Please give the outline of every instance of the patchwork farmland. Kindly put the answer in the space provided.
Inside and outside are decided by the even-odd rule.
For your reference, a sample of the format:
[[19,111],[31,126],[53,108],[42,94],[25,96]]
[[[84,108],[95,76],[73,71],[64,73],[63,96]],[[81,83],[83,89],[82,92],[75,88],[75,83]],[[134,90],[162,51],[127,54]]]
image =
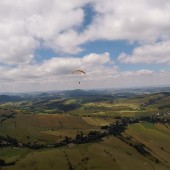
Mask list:
[[110,95],[103,96],[103,94],[98,96],[62,97],[55,96],[43,98],[37,98],[25,99],[21,101],[3,102],[0,106],[0,168],[4,170],[34,169],[38,170],[55,169],[61,169],[65,170],[72,169],[78,170],[91,169],[114,169],[118,170],[125,169],[145,169],[168,170],[170,167],[170,117],[168,104],[170,100],[169,93],[150,93],[152,94],[133,95],[127,96],[118,95],[117,97]]

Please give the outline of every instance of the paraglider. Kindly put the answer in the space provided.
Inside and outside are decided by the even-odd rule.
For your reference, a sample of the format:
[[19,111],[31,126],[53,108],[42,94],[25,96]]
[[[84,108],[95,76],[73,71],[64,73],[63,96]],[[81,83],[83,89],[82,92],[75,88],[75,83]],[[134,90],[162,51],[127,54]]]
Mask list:
[[80,73],[86,74],[85,71],[78,69],[79,70],[75,70],[75,71],[71,73],[73,74],[77,73],[78,74],[82,74]]
[[79,80],[79,84],[80,84],[80,80],[83,76],[84,78],[84,75],[86,75],[85,71],[81,70],[82,69],[78,69],[72,72],[73,75],[79,75],[77,76]]

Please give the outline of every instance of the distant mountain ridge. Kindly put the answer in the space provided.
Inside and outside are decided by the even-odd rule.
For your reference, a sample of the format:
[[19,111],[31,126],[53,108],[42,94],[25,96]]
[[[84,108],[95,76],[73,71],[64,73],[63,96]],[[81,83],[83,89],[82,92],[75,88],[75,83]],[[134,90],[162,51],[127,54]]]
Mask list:
[[92,96],[102,94],[104,94],[104,92],[99,90],[98,91],[94,90],[86,90],[77,89],[73,90],[69,90],[63,91],[60,93],[59,94],[66,97],[77,97],[88,96]]
[[54,91],[41,92],[23,93],[11,93],[1,94],[0,97],[0,103],[11,102],[19,101],[30,100],[47,99],[60,98],[65,97],[63,98],[71,97],[69,98],[86,97],[95,97],[95,98],[103,96],[111,96],[117,98],[124,97],[124,98],[128,97],[133,97],[144,94],[161,93],[165,95],[170,95],[170,87],[152,87],[154,88],[148,87],[150,88],[133,88],[115,89],[105,89],[99,90],[101,89],[95,90],[88,90],[78,89],[72,90]]
[[0,95],[0,103],[12,102],[17,101],[19,101],[23,99],[19,96],[5,95]]

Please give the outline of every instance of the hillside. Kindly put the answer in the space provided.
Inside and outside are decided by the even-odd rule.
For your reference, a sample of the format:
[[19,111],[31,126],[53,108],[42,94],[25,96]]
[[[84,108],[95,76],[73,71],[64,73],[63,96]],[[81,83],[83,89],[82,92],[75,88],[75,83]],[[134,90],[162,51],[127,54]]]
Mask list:
[[74,90],[74,91],[51,92],[22,95],[12,95],[2,96],[3,101],[0,105],[0,163],[1,169],[7,170],[30,169],[44,170],[50,167],[50,169],[78,169],[110,169],[110,167],[114,167],[119,170],[124,169],[130,170],[133,169],[145,169],[168,170],[170,167],[169,156],[170,158],[170,110],[169,106],[170,98],[170,92],[149,92],[143,91],[137,94],[136,90],[114,92],[109,90],[95,91]]

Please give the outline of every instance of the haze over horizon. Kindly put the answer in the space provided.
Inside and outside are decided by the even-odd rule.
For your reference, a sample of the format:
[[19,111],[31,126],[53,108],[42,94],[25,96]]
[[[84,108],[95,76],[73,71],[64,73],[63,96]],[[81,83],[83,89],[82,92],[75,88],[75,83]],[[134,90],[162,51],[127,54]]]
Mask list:
[[[170,86],[170,0],[160,0],[134,0],[130,1],[122,0],[65,0],[61,1],[57,0],[12,0],[0,0],[0,58],[0,92],[52,91],[53,90],[80,89],[140,87],[157,86]],[[75,78],[71,73],[77,69],[82,69],[86,72],[86,76],[81,79],[81,84],[78,83],[79,79]]]

